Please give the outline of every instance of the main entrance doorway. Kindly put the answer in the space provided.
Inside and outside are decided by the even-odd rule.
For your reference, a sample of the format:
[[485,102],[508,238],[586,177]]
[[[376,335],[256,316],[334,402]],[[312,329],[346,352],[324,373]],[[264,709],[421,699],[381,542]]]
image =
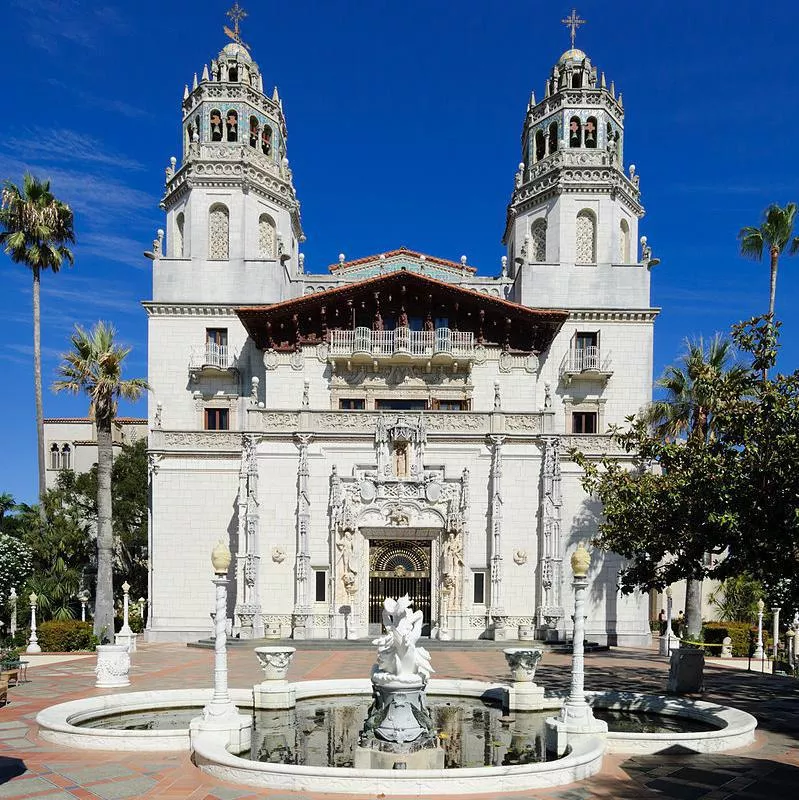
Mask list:
[[431,544],[429,540],[397,540],[375,539],[369,541],[369,635],[379,635],[382,631],[382,612],[384,599],[389,596],[396,598],[409,594],[413,610],[421,610],[423,614],[423,635],[429,636],[430,630],[431,596],[430,568],[431,560]]

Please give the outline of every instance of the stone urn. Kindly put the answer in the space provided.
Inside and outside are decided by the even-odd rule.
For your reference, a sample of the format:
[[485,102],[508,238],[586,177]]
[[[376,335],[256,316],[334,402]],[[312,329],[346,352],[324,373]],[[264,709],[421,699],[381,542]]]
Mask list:
[[97,660],[95,671],[97,680],[95,684],[96,688],[119,688],[129,686],[130,682],[129,678],[130,658],[128,646],[115,644],[113,645],[97,645]]
[[296,649],[292,647],[280,646],[263,646],[254,649],[266,681],[282,680],[286,679],[289,667]]
[[526,648],[505,648],[503,652],[511,672],[512,677],[514,682],[525,683],[533,682],[537,666],[543,654],[542,649]]

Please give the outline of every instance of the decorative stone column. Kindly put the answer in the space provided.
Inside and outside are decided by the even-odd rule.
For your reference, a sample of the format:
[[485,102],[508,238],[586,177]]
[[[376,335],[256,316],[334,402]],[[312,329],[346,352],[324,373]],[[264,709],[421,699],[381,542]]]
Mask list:
[[146,600],[144,597],[140,597],[137,602],[139,614],[143,629],[146,627],[145,622],[145,612]]
[[781,607],[772,607],[773,621],[773,657],[776,670],[776,663],[778,658],[779,636],[779,619]]
[[12,587],[10,591],[9,604],[10,602],[10,621],[9,630],[12,637],[17,633],[17,604],[18,596],[15,587]]
[[230,551],[226,543],[220,540],[213,550],[212,561],[216,577],[213,581],[215,587],[216,607],[214,622],[215,630],[214,684],[212,699],[204,708],[201,716],[192,719],[190,726],[190,736],[193,741],[196,736],[213,736],[218,740],[232,753],[237,754],[249,749],[251,744],[252,722],[250,717],[239,714],[237,708],[231,701],[228,689],[228,675],[226,641],[227,599],[227,572],[232,559]]
[[561,489],[560,438],[555,436],[545,436],[544,443],[539,521],[539,569],[537,618],[540,638],[550,641],[557,640],[564,618],[564,611],[562,603],[562,573],[563,549],[561,523],[562,494]]
[[491,434],[488,438],[491,449],[491,463],[490,542],[490,598],[489,615],[493,623],[493,639],[504,640],[506,636],[503,588],[502,525],[502,473],[503,469],[502,458],[502,447],[506,437]]
[[36,622],[36,606],[38,598],[36,594],[32,592],[29,597],[31,612],[31,632],[28,645],[26,649],[26,653],[33,654],[42,653],[41,648],[38,642]]
[[273,646],[275,647],[257,647],[254,651],[258,660],[264,676],[264,681],[253,686],[254,700],[255,709],[286,709],[293,708],[296,704],[296,695],[294,686],[287,681],[288,671],[295,652],[294,647]]
[[136,649],[136,635],[129,626],[129,599],[130,585],[126,580],[122,585],[123,595],[123,624],[120,630],[115,636],[115,644],[127,646],[128,652],[134,652]]
[[81,604],[81,621],[86,623],[86,610],[89,598],[89,593],[85,588],[78,593],[78,598]]
[[666,628],[659,641],[659,654],[665,656],[670,655],[671,651],[679,648],[680,644],[679,639],[675,634],[672,627],[673,613],[673,600],[671,586],[666,588],[667,617],[666,620]]
[[546,719],[547,733],[547,750],[555,753],[559,756],[563,755],[568,745],[583,737],[603,737],[607,734],[608,726],[604,721],[595,719],[591,708],[586,701],[584,687],[584,675],[585,595],[588,583],[587,574],[590,563],[590,555],[581,543],[572,555],[571,564],[573,574],[574,608],[574,626],[571,689],[558,717]]
[[264,638],[264,626],[259,593],[260,575],[259,507],[257,446],[254,436],[245,435],[243,439],[239,478],[238,509],[238,531],[239,551],[237,555],[237,592],[236,615],[240,623],[242,633],[253,638]]
[[757,643],[753,658],[757,660],[761,660],[765,657],[763,645],[763,616],[765,605],[763,598],[759,599],[757,604],[758,612],[758,634]]
[[310,564],[309,543],[310,513],[308,449],[309,445],[313,438],[313,434],[299,433],[294,436],[299,452],[298,475],[297,482],[298,491],[297,498],[297,534],[296,579],[296,598],[293,623],[293,639],[306,639],[312,635],[312,609],[310,603]]

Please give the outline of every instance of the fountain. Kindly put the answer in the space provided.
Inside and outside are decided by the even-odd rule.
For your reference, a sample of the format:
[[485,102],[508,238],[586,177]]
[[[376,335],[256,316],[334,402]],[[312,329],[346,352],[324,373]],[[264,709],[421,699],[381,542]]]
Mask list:
[[355,754],[355,768],[418,769],[444,768],[444,758],[426,702],[426,685],[432,669],[428,652],[417,644],[422,632],[423,615],[421,611],[412,612],[409,595],[399,599],[385,598],[382,617],[386,634],[372,642],[378,646],[378,658],[371,675],[373,702],[360,737],[360,745]]

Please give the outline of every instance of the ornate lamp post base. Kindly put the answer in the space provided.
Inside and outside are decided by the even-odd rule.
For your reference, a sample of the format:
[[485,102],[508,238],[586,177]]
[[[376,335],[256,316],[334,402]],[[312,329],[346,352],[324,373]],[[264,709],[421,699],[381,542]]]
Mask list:
[[594,717],[591,707],[585,702],[567,700],[562,708],[559,717],[546,719],[547,750],[561,756],[565,753],[567,746],[582,738],[597,737],[605,737],[608,731],[607,723]]

